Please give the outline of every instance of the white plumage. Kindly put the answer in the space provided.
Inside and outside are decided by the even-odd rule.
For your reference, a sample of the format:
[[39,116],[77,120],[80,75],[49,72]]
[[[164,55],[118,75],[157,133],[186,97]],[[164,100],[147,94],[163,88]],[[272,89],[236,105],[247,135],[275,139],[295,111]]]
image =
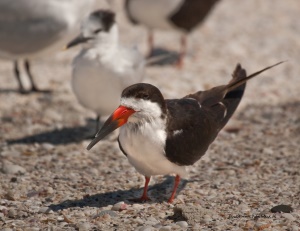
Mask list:
[[[144,73],[145,60],[136,48],[126,48],[119,44],[118,31],[117,25],[114,21],[108,32],[100,28],[104,27],[101,17],[92,17],[91,16],[82,23],[82,36],[86,38],[91,38],[85,43],[83,43],[83,48],[73,60],[72,85],[73,90],[79,102],[85,107],[93,111],[99,116],[105,116],[110,114],[119,104],[119,100],[122,90],[129,85],[142,81]],[[95,34],[94,30],[102,30]]]

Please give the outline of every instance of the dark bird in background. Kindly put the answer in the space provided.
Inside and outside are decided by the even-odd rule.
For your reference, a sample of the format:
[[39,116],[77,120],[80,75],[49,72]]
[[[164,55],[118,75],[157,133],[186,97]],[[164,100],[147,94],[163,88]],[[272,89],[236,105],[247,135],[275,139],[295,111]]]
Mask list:
[[176,31],[182,35],[180,41],[181,47],[177,64],[179,68],[183,66],[183,59],[186,53],[187,40],[186,36],[202,23],[218,1],[219,0],[204,0],[206,1],[198,0],[126,0],[125,5],[125,10],[130,21],[134,24],[141,24],[147,27],[149,31],[148,39],[149,53],[151,56],[153,49],[153,44],[154,42],[152,30],[156,29]]
[[155,175],[176,174],[174,189],[168,202],[172,203],[181,177],[186,177],[187,173],[185,167],[193,164],[203,156],[220,131],[226,124],[233,114],[241,101],[248,80],[275,66],[283,62],[281,62],[265,68],[249,76],[246,75],[246,71],[238,64],[233,73],[231,81],[226,85],[217,86],[209,90],[196,92],[179,99],[165,99],[157,87],[149,84],[141,83],[130,86],[123,90],[121,97],[121,104],[106,121],[103,126],[97,134],[95,139],[88,145],[87,149],[90,149],[99,141],[114,130],[121,126],[118,140],[120,148],[137,171],[145,176],[145,183],[144,192],[142,196],[139,200],[143,201],[148,200],[147,191],[149,181],[151,176]]

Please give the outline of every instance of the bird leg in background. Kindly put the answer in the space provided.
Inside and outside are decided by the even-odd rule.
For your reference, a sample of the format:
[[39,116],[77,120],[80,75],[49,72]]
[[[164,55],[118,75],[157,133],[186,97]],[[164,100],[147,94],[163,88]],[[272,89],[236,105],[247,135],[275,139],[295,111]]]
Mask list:
[[172,203],[176,193],[176,191],[180,182],[180,180],[181,180],[179,175],[176,175],[175,180],[173,191],[171,196],[168,201],[168,203]]
[[138,198],[130,199],[130,201],[138,202],[142,202],[152,200],[147,196],[148,186],[148,185],[150,181],[150,177],[145,176],[145,183],[143,191],[143,196],[142,194],[141,198]]
[[27,93],[26,92],[20,78],[20,72],[18,66],[18,61],[14,61],[14,72],[15,76],[17,79],[19,87],[19,93],[23,94]]
[[85,138],[89,139],[93,139],[95,138],[97,134],[100,129],[100,120],[101,116],[99,115],[97,115],[95,119],[96,124],[96,128],[94,132],[93,132],[91,135],[89,131],[89,135]]
[[24,66],[27,74],[30,80],[31,86],[31,90],[29,91],[34,92],[38,92],[40,91],[36,86],[33,79],[30,69],[30,65],[28,60],[26,59],[24,62]]
[[148,53],[147,57],[151,57],[153,55],[152,52],[153,54],[154,44],[154,35],[152,30],[149,30],[148,33]]
[[97,115],[96,120],[96,133],[94,134],[97,134],[100,128],[100,115]]
[[180,39],[180,42],[181,46],[178,60],[176,64],[177,68],[180,69],[182,68],[184,63],[183,61],[186,54],[187,42],[187,40],[186,35],[182,35]]

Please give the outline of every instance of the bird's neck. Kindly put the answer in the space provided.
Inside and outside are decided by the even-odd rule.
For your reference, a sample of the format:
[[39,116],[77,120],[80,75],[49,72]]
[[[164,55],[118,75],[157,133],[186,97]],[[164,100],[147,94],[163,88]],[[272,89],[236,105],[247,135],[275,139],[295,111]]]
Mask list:
[[166,138],[166,130],[165,132],[166,124],[166,119],[160,118],[143,118],[145,119],[140,119],[135,121],[129,122],[125,125],[121,127],[121,130],[125,130],[125,133],[129,133],[126,135],[130,137],[134,134],[135,134],[142,137],[147,138],[147,140],[152,140],[156,143],[158,143],[163,146]]
[[107,58],[112,57],[117,51],[118,53],[119,45],[119,38],[117,25],[115,25],[111,28],[110,33],[104,35],[99,38],[93,43],[91,47],[88,47],[88,50],[102,58]]

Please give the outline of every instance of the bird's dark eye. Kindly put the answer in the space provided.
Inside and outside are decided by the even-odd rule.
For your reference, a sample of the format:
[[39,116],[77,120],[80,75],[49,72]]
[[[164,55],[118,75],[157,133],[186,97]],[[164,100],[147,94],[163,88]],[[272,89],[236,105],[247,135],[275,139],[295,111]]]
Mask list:
[[149,94],[145,93],[141,93],[137,96],[140,98],[145,99],[149,99]]
[[92,32],[95,34],[96,34],[102,31],[102,29],[97,29]]

